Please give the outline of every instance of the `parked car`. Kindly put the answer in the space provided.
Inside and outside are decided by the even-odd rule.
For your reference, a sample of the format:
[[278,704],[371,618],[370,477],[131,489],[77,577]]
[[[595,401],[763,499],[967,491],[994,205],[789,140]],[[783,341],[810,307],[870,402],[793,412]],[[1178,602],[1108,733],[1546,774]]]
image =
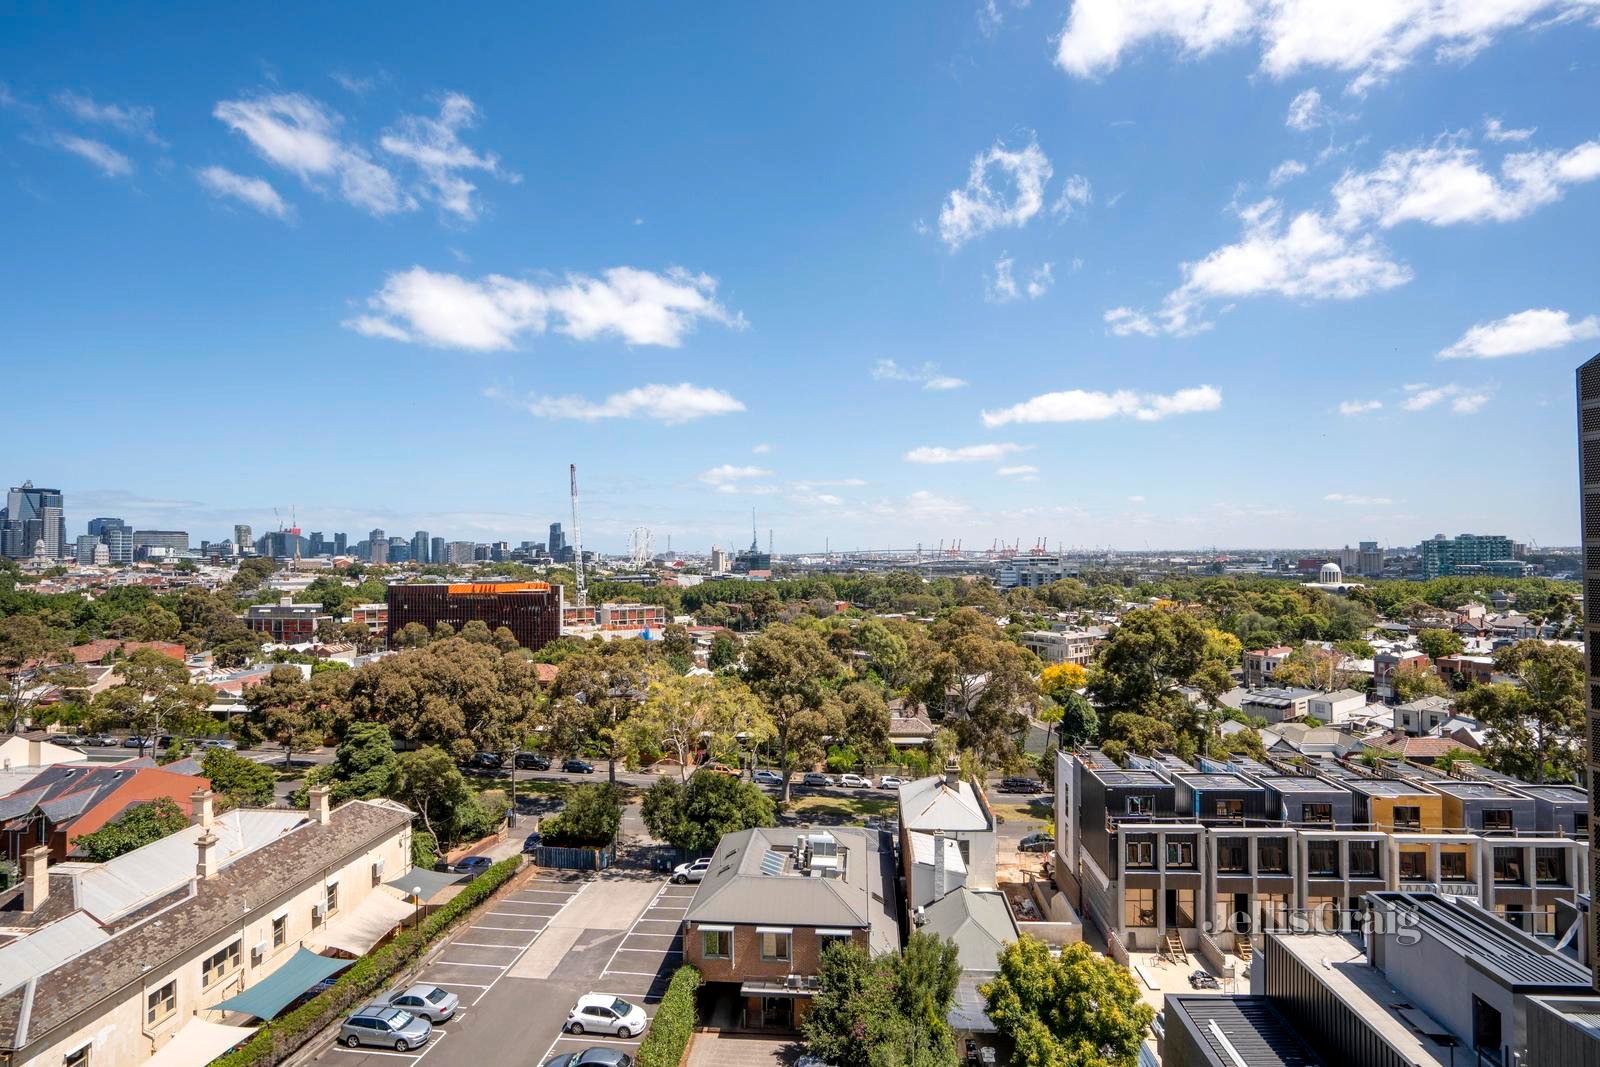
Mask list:
[[493,864],[493,860],[487,856],[477,855],[465,856],[456,862],[447,864],[444,869],[451,873],[468,874],[474,879],[489,869]]
[[518,752],[514,758],[514,764],[517,769],[547,771],[551,766],[551,761],[548,756],[539,753],[525,752]]
[[1046,832],[1036,832],[1025,836],[1021,840],[1018,847],[1020,852],[1051,852],[1055,846],[1054,834]]
[[468,768],[473,770],[496,771],[503,767],[503,759],[495,753],[480,751],[473,754],[467,761]]
[[779,772],[768,769],[760,769],[753,772],[752,778],[753,782],[760,785],[781,786],[783,781],[783,776]]
[[392,992],[385,1003],[405,1010],[434,1024],[445,1022],[454,1015],[459,1005],[458,995],[434,985],[420,984]]
[[536,831],[527,835],[522,848],[523,853],[530,853],[542,846],[542,837],[541,833]]
[[1000,792],[1036,794],[1044,792],[1044,786],[1038,780],[1020,776],[1004,777],[998,787]]
[[897,775],[882,775],[879,780],[879,788],[884,789],[897,789],[905,783],[906,779]]
[[231,739],[221,739],[213,738],[202,741],[199,747],[202,751],[221,750],[237,750],[238,746],[237,742]]
[[347,1018],[341,1026],[338,1039],[347,1047],[354,1048],[364,1045],[390,1048],[398,1052],[405,1052],[424,1046],[431,1035],[432,1025],[427,1019],[416,1016],[406,1010],[379,1003],[374,1003],[363,1007]]
[[625,1038],[631,1038],[643,1033],[648,1024],[648,1018],[642,1007],[608,994],[591,993],[580,997],[575,1007],[570,1011],[564,1028],[572,1034],[595,1033],[613,1034]]
[[567,773],[590,774],[594,773],[594,769],[593,765],[580,759],[570,758],[563,761],[562,767],[562,771]]
[[64,734],[49,738],[52,743],[68,747],[77,747],[86,744],[86,739],[77,735]]
[[122,747],[127,748],[135,748],[148,747],[154,743],[151,740],[142,738],[136,735],[131,735],[122,741]]
[[558,1055],[547,1061],[545,1067],[632,1067],[633,1060],[627,1053],[615,1048],[590,1047],[577,1053],[569,1053]]
[[695,883],[702,881],[711,863],[711,858],[703,857],[690,862],[678,865],[674,870],[671,880],[676,884]]
[[802,784],[809,786],[815,786],[830,787],[834,785],[835,781],[830,775],[819,772],[808,772],[803,775]]
[[856,788],[870,788],[872,784],[871,780],[861,775],[853,773],[844,773],[839,776],[838,780],[838,784],[843,787]]
[[116,737],[106,734],[92,735],[85,738],[84,744],[95,747],[115,747],[119,743]]

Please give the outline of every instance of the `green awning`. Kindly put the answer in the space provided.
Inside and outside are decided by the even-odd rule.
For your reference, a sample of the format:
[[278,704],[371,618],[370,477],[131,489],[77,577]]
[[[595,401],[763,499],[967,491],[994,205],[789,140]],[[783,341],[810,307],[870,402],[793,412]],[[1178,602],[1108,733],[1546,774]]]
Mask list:
[[320,981],[349,966],[353,961],[326,957],[301,947],[295,955],[264,980],[238,994],[215,1005],[213,1010],[235,1011],[268,1020]]
[[465,877],[462,873],[442,872],[422,868],[414,867],[403,875],[385,882],[384,884],[397,890],[409,897],[415,895],[425,902],[445,887],[459,882]]

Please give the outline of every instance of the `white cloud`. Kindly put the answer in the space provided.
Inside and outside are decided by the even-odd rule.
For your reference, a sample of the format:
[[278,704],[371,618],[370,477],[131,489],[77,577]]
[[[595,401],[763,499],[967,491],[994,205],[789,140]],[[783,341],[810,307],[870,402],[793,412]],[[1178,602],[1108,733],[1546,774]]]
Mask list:
[[281,219],[289,218],[290,209],[269,183],[262,179],[243,176],[216,165],[197,171],[197,180],[210,192],[216,196],[236,199],[265,214]]
[[754,455],[769,454],[772,450],[772,445],[768,443],[757,443],[751,450]]
[[358,77],[342,71],[335,71],[330,76],[340,87],[357,96],[363,96],[374,88],[377,83],[378,79],[374,77]]
[[1076,0],[1057,46],[1056,63],[1075,77],[1095,77],[1115,69],[1124,53],[1154,39],[1172,39],[1186,58],[1204,56],[1224,46],[1256,41],[1260,49],[1260,69],[1278,79],[1306,69],[1330,69],[1353,75],[1348,91],[1362,93],[1430,52],[1440,61],[1465,61],[1494,42],[1495,37],[1547,14],[1559,16],[1593,11],[1593,0],[1387,0],[1383,3],[1334,0]]
[[599,277],[574,273],[565,274],[562,283],[543,286],[494,274],[477,280],[415,267],[388,275],[383,288],[366,301],[375,313],[351,318],[344,325],[364,334],[451,348],[491,350],[511,348],[521,333],[542,334],[552,320],[555,331],[583,341],[613,335],[629,344],[677,347],[684,335],[703,319],[742,329],[743,317],[729,313],[715,298],[716,280],[674,267],[663,274],[624,266],[608,269]]
[[1018,299],[1024,294],[1030,299],[1036,299],[1044,295],[1054,283],[1053,264],[1048,261],[1035,269],[1025,283],[1019,285],[1014,274],[1014,260],[1003,253],[996,262],[994,275],[987,280],[985,298],[991,303],[1007,303]]
[[111,126],[129,136],[138,137],[160,146],[166,145],[153,131],[154,110],[147,106],[101,104],[88,95],[67,90],[54,94],[54,103],[81,122]]
[[1110,332],[1117,336],[1141,335],[1153,337],[1159,333],[1160,329],[1148,315],[1128,307],[1116,307],[1105,312],[1103,318]]
[[336,130],[342,119],[314,99],[298,93],[285,93],[217,103],[212,115],[245,137],[263,159],[292,173],[315,188],[322,179],[337,181],[340,194],[346,201],[377,216],[415,209],[416,204],[388,170],[370,160],[362,150],[341,141]]
[[1284,123],[1291,129],[1303,132],[1314,129],[1328,121],[1329,113],[1322,101],[1320,93],[1316,88],[1309,88],[1296,95],[1291,102]]
[[724,464],[702,472],[697,478],[702,482],[716,487],[721,491],[734,491],[736,484],[773,476],[772,470],[756,466]]
[[966,503],[925,490],[911,492],[900,504],[889,505],[887,509],[877,509],[889,514],[908,514],[920,517],[951,517],[967,513],[970,509]]
[[56,134],[55,143],[64,150],[86,160],[95,166],[107,177],[122,177],[131,174],[134,168],[131,160],[124,154],[99,141],[68,134]]
[[1369,172],[1348,172],[1334,185],[1335,223],[1346,230],[1371,224],[1387,229],[1408,220],[1439,226],[1473,222],[1508,221],[1521,218],[1538,207],[1560,199],[1566,186],[1600,178],[1600,141],[1591,140],[1566,151],[1527,151],[1505,156],[1497,177],[1481,164],[1478,150],[1455,144],[1386,152],[1379,165]]
[[1325,495],[1324,500],[1354,506],[1384,506],[1392,503],[1391,499],[1386,497],[1370,496],[1342,493],[1330,493]]
[[996,461],[1017,453],[1027,450],[1027,446],[1010,443],[993,443],[952,448],[940,446],[923,446],[908,451],[904,457],[905,461],[922,464],[945,464],[965,462]]
[[937,364],[928,361],[916,367],[905,367],[890,359],[880,359],[872,368],[871,375],[874,379],[920,383],[924,389],[934,391],[947,391],[963,387],[968,384],[965,380],[941,373]]
[[1489,117],[1484,120],[1484,140],[1497,143],[1510,142],[1521,142],[1529,140],[1538,128],[1509,128],[1504,126],[1499,118]]
[[1128,502],[1136,504],[1141,504],[1145,502],[1145,497],[1141,495],[1131,495],[1127,497]]
[[1446,401],[1450,403],[1451,410],[1458,414],[1473,414],[1486,404],[1490,397],[1486,391],[1476,391],[1455,383],[1434,387],[1421,383],[1412,383],[1402,387],[1409,394],[1400,404],[1404,410],[1413,412],[1426,410]]
[[996,474],[1005,477],[1013,477],[1037,474],[1040,469],[1036,466],[1023,464],[1019,465],[1001,467],[996,470]]
[[1030,277],[1026,287],[1026,293],[1030,299],[1036,299],[1044,295],[1054,283],[1053,264],[1047,261],[1036,269]]
[[1099,421],[1116,417],[1131,417],[1141,421],[1156,421],[1172,415],[1220,410],[1222,402],[1221,392],[1209,384],[1175,391],[1170,394],[1142,394],[1127,389],[1111,393],[1074,389],[1043,394],[1005,409],[982,412],[981,417],[985,426],[990,428],[1016,423],[1051,423],[1085,421]]
[[458,134],[477,124],[478,112],[472,101],[462,93],[449,93],[442,99],[438,118],[414,115],[401,116],[394,128],[380,136],[379,144],[387,153],[409,160],[420,169],[428,188],[427,195],[437,202],[441,209],[469,222],[478,218],[479,206],[474,202],[475,185],[460,173],[476,170],[511,181],[521,180],[504,170],[495,153],[479,154],[461,143]]
[[1488,359],[1519,355],[1568,345],[1578,341],[1600,337],[1600,317],[1593,315],[1574,321],[1567,312],[1553,309],[1529,309],[1489,322],[1474,325],[1456,342],[1439,353],[1440,358],[1473,358]]
[[[515,403],[535,416],[586,421],[614,418],[645,418],[671,425],[684,423],[707,417],[745,411],[744,404],[723,390],[684,383],[674,385],[650,384],[609,395],[602,401],[594,402],[578,396],[531,396]],[[488,390],[485,394],[498,399],[504,399],[497,390]]]
[[1383,402],[1379,400],[1350,400],[1341,402],[1338,407],[1339,413],[1344,416],[1357,416],[1373,412],[1383,408]]
[[1091,204],[1093,198],[1091,185],[1088,179],[1082,175],[1074,174],[1067,177],[1060,194],[1050,209],[1054,215],[1064,218],[1069,216],[1079,209],[1084,208]]
[[1289,159],[1281,163],[1270,173],[1268,181],[1269,187],[1275,188],[1289,181],[1306,173],[1308,168],[1304,163],[1294,159]]
[[[941,208],[938,221],[940,237],[952,250],[997,228],[1023,226],[1042,210],[1044,189],[1053,173],[1052,167],[1032,135],[1028,143],[1020,149],[1009,149],[1000,141],[973,159],[966,185],[951,192]],[[992,184],[991,178],[999,178],[999,185]]]

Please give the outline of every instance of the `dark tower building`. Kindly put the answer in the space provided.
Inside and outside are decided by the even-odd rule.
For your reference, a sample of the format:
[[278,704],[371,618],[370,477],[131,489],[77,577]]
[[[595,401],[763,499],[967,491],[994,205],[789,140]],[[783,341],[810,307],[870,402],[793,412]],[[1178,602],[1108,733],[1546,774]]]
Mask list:
[[502,626],[508,628],[522,647],[535,651],[560,636],[562,588],[537,581],[532,582],[392,584],[387,589],[389,643],[410,623],[419,623],[431,631],[442,621],[459,633],[468,621],[483,621],[492,632]]
[[[1600,687],[1600,611],[1596,606],[1600,604],[1600,354],[1578,367],[1576,374],[1577,414],[1579,442],[1581,541],[1583,547],[1584,603],[1584,633],[1588,727],[1586,735],[1586,754],[1589,773],[1589,811],[1600,812],[1600,800],[1596,780],[1600,773]],[[1590,957],[1596,989],[1600,986],[1600,909],[1592,905],[1589,914]],[[1600,886],[1600,818],[1589,819],[1591,886]]]

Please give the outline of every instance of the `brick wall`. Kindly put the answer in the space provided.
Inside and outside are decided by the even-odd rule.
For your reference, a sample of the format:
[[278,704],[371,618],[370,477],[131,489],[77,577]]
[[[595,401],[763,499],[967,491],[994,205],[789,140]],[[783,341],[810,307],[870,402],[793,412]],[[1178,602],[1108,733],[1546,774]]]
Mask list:
[[[737,925],[733,930],[733,960],[703,958],[703,943],[698,924],[688,924],[684,950],[686,960],[699,968],[706,982],[741,982],[755,980],[767,980],[781,982],[791,974],[817,975],[820,959],[819,942],[814,927],[795,926],[791,935],[790,960],[762,960],[760,953],[760,938],[754,925]],[[851,939],[862,948],[868,947],[867,931],[856,929]],[[774,921],[773,926],[783,925]]]

